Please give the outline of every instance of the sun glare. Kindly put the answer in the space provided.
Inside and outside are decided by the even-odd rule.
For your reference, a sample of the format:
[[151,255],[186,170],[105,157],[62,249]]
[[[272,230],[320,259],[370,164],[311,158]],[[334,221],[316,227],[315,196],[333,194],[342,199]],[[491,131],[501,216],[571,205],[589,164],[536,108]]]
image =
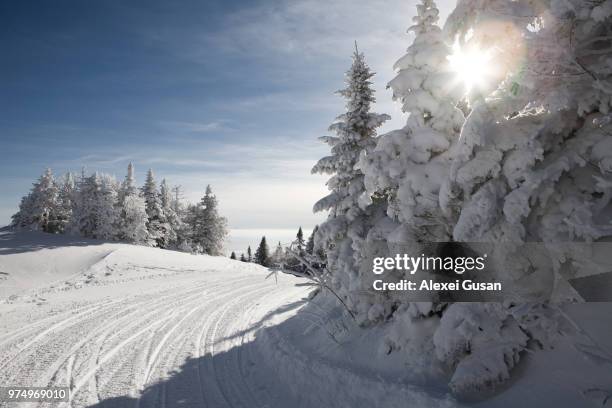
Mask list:
[[459,44],[455,44],[453,48],[453,53],[449,58],[450,66],[453,71],[457,75],[457,79],[464,84],[467,92],[470,92],[472,89],[482,87],[486,84],[487,80],[491,73],[490,63],[491,59],[491,52],[471,47],[462,49]]

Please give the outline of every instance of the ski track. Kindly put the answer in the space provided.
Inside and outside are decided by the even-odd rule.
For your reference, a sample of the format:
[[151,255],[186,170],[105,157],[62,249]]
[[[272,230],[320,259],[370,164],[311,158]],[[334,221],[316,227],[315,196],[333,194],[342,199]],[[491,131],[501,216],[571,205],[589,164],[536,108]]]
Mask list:
[[[241,353],[233,353],[231,358],[224,358],[218,361],[214,358],[199,359],[193,367],[192,381],[179,382],[163,382],[191,358],[212,357],[233,347],[243,345],[249,334],[236,335],[240,331],[246,331],[258,319],[253,313],[264,298],[283,300],[289,295],[281,293],[292,287],[293,298],[297,293],[293,285],[280,285],[273,281],[264,279],[265,275],[238,275],[229,279],[218,273],[213,280],[201,277],[170,288],[137,295],[129,295],[64,305],[64,310],[54,311],[0,336],[0,384],[27,386],[70,386],[72,400],[59,406],[78,407],[93,405],[108,398],[126,396],[134,398],[134,408],[151,407],[166,408],[168,400],[176,401],[186,393],[197,396],[198,406],[213,407],[241,407],[264,406],[263,398],[251,387],[245,377]],[[159,383],[148,392],[143,394],[147,387]],[[269,310],[264,307],[260,309],[263,316]],[[162,275],[156,279],[168,279]]]

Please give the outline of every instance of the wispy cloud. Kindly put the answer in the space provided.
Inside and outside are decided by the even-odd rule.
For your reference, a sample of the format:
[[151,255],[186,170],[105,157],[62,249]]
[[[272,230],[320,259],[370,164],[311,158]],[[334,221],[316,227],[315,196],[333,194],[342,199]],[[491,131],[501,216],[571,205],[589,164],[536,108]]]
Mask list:
[[170,120],[159,121],[159,126],[165,130],[170,130],[175,132],[200,133],[223,132],[235,131],[236,129],[231,126],[231,122],[228,120],[219,120],[208,122],[193,122]]

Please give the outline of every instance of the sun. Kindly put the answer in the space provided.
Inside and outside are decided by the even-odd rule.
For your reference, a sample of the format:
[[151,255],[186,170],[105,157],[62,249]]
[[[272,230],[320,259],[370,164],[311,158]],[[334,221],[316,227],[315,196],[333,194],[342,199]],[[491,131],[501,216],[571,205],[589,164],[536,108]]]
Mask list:
[[466,47],[462,48],[457,42],[453,47],[453,53],[448,57],[451,70],[457,75],[457,80],[463,83],[467,93],[471,92],[474,88],[483,88],[487,82],[492,73],[491,64],[492,54],[490,50],[482,50],[475,47]]

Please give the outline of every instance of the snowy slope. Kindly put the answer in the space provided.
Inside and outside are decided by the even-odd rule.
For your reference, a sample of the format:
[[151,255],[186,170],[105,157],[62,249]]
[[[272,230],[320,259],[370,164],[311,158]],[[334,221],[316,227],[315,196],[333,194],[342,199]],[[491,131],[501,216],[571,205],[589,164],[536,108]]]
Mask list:
[[584,326],[583,351],[576,351],[577,339],[569,339],[557,349],[526,357],[515,381],[485,401],[456,401],[447,391],[443,367],[423,366],[423,357],[388,354],[380,342],[385,326],[361,330],[343,316],[330,297],[320,296],[306,305],[306,298],[312,289],[301,278],[280,274],[277,281],[264,268],[217,257],[198,256],[150,248],[70,239],[66,236],[3,233],[0,237],[0,270],[8,275],[0,283],[0,385],[29,386],[59,385],[72,387],[72,406],[147,407],[425,407],[481,406],[486,407],[513,407],[518,399],[522,406],[600,407],[612,385],[612,369],[601,349],[588,348],[594,339],[612,352],[609,327],[601,327],[601,319],[609,319],[609,305],[569,310],[578,320],[592,323]]

